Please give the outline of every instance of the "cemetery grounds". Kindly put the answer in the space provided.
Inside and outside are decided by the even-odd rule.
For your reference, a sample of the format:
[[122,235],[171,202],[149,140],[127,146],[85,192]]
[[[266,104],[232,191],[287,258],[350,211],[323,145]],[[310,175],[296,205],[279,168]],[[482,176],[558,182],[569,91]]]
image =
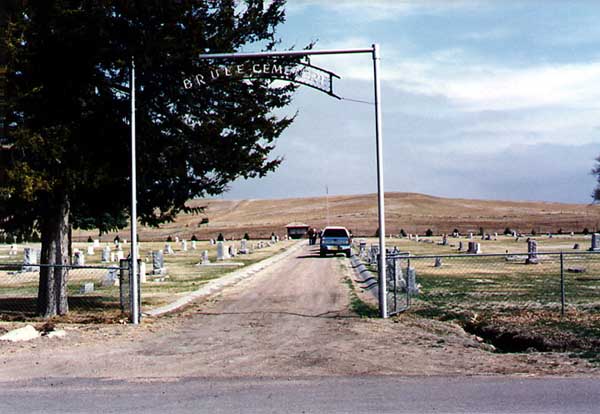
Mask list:
[[[152,275],[152,262],[151,251],[164,250],[166,242],[140,242],[140,257],[146,264],[146,282],[141,284],[142,312],[171,303],[211,281],[270,257],[290,247],[295,241],[282,240],[272,245],[266,240],[248,240],[247,245],[252,251],[248,254],[239,254],[224,261],[217,262],[217,245],[206,241],[197,241],[195,251],[191,247],[191,242],[187,241],[187,251],[183,251],[181,242],[168,243],[173,247],[174,254],[164,254],[165,275]],[[101,259],[102,247],[109,246],[115,253],[115,245],[111,242],[102,242],[100,247],[94,248],[94,255],[87,255],[87,248],[92,244],[85,242],[73,242],[73,252],[77,249],[86,257],[84,267],[70,269],[68,279],[69,302],[70,314],[61,318],[61,322],[72,323],[124,323],[128,317],[121,312],[119,285],[103,286],[102,281],[109,271],[108,266],[118,266],[118,262],[103,263]],[[39,277],[39,267],[33,267],[27,271],[22,271],[23,257],[23,250],[25,246],[40,250],[39,243],[30,243],[18,246],[17,255],[9,255],[10,245],[0,243],[0,321],[42,321],[35,317],[36,301]],[[207,250],[211,265],[200,265],[202,252]],[[240,241],[224,241],[225,246],[232,245],[239,249]],[[130,243],[125,243],[123,247],[125,258],[129,253]],[[93,283],[93,291],[84,292],[84,285]]]
[[[402,266],[404,272],[408,265],[416,270],[416,281],[420,286],[420,294],[412,299],[409,313],[432,319],[458,323],[468,332],[483,338],[500,352],[517,352],[538,351],[566,352],[575,357],[583,357],[600,365],[600,253],[590,255],[587,251],[591,244],[591,236],[576,235],[530,236],[538,242],[538,253],[558,253],[550,255],[538,255],[538,264],[527,264],[527,236],[518,238],[500,235],[490,240],[482,240],[481,236],[474,235],[472,240],[465,237],[448,237],[447,245],[442,245],[442,237],[419,237],[418,241],[406,238],[386,238],[387,248],[427,257],[404,260]],[[464,254],[470,240],[481,244],[482,255],[454,258],[449,255]],[[565,303],[564,314],[561,313],[560,251],[564,251],[563,264]],[[377,245],[379,239],[369,238],[366,245]],[[460,240],[466,248],[461,252],[457,252]],[[441,266],[435,267],[436,255],[440,256]],[[485,258],[484,254],[500,254]],[[579,249],[572,248],[579,243]]]

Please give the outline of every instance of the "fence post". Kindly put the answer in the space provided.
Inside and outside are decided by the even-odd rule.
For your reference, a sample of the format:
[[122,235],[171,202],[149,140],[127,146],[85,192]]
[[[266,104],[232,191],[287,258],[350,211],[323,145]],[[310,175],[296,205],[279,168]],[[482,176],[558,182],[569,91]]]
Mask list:
[[560,253],[560,277],[561,299],[561,316],[564,316],[565,312],[565,290],[564,269],[564,256],[562,250]]
[[405,287],[406,285],[407,306],[407,309],[410,308],[411,304],[411,300],[408,281],[409,276],[408,273],[410,268],[411,262],[409,257],[407,260],[406,278],[406,282]]

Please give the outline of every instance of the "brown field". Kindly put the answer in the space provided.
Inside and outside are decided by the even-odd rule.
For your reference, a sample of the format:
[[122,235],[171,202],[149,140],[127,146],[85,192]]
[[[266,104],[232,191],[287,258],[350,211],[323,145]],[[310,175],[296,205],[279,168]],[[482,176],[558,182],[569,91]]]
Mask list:
[[[412,193],[391,193],[386,193],[386,234],[397,234],[402,228],[408,233],[424,234],[429,227],[436,234],[449,233],[456,228],[462,233],[477,232],[481,226],[487,232],[502,232],[507,227],[529,234],[533,229],[539,233],[554,232],[581,232],[585,227],[594,232],[600,228],[600,206],[587,204],[573,204],[546,202],[529,202],[458,199],[444,198]],[[194,234],[200,239],[214,238],[221,232],[228,238],[240,238],[247,232],[252,238],[267,237],[273,232],[280,235],[285,235],[285,225],[291,222],[302,222],[320,229],[327,224],[327,205],[325,197],[264,200],[221,200],[217,199],[193,200],[189,204],[195,206],[206,206],[205,214],[193,215],[185,214],[180,216],[177,221],[163,225],[158,229],[140,228],[140,238],[145,241],[162,240],[169,236],[189,239]],[[329,223],[349,227],[356,236],[373,236],[377,228],[377,203],[375,194],[328,197]],[[74,231],[74,239],[81,241],[89,236],[96,237],[98,232]],[[120,237],[129,238],[129,233],[127,229],[120,232]],[[103,236],[103,240],[112,239],[116,233]],[[210,223],[200,225],[202,218],[208,218]]]

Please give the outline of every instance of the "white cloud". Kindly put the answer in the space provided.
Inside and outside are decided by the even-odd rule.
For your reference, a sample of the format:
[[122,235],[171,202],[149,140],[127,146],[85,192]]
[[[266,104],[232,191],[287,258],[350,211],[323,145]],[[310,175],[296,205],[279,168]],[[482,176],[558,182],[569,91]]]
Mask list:
[[[431,96],[442,96],[450,100],[461,109],[470,111],[489,110],[508,110],[556,106],[587,109],[600,109],[600,60],[580,63],[560,64],[548,64],[524,67],[500,66],[480,61],[459,48],[440,50],[423,57],[403,57],[401,51],[383,45],[382,51],[381,75],[383,80],[389,82],[388,86],[412,93]],[[342,78],[368,81],[372,81],[373,71],[368,59],[360,61],[354,56],[341,55],[315,58],[321,65],[338,73]],[[339,42],[327,44],[325,48],[352,48],[370,46],[369,41],[363,38],[349,38]]]

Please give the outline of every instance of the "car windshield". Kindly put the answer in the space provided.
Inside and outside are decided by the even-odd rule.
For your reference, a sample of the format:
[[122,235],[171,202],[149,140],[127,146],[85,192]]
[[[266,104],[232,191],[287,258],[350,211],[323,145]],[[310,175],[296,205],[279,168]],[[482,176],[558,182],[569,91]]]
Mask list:
[[323,237],[348,237],[348,232],[344,229],[326,229],[323,234]]

